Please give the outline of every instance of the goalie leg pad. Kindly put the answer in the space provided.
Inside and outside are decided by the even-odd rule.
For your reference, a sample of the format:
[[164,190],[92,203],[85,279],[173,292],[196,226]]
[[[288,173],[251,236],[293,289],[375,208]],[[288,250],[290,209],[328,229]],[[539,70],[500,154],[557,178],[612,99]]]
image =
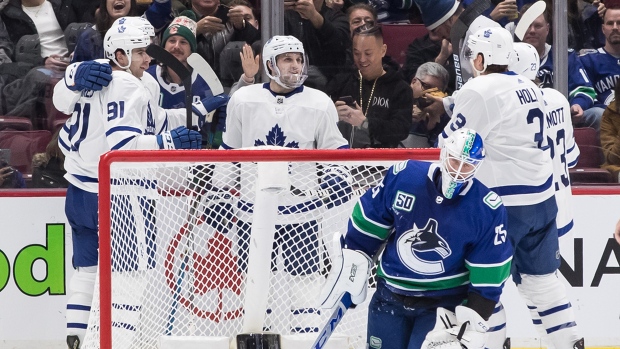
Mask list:
[[82,267],[75,271],[71,279],[69,286],[71,293],[67,303],[66,317],[67,321],[67,336],[78,336],[79,342],[83,342],[87,327],[90,313],[96,278],[96,267]]
[[582,337],[578,335],[574,312],[572,306],[567,297],[565,287],[557,277],[555,273],[543,275],[533,275],[521,274],[522,281],[518,288],[519,292],[529,299],[538,314],[547,335],[547,339],[551,342],[556,349],[571,349],[575,343]]

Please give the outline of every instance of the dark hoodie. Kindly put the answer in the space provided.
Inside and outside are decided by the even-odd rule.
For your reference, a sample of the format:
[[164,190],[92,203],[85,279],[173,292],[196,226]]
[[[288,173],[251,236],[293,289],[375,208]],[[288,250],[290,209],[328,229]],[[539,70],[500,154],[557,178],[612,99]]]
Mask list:
[[[396,71],[389,69],[376,80],[376,84],[369,109],[367,105],[375,81],[362,80],[362,106],[368,120],[368,130],[361,129],[344,122],[339,122],[338,127],[342,134],[348,141],[352,148],[394,148],[398,146],[399,142],[405,139],[408,135],[412,120],[413,97],[411,88],[400,76]],[[352,96],[360,106],[360,78],[358,70],[351,73],[344,73],[336,76],[327,86],[327,92],[335,103],[341,96]]]

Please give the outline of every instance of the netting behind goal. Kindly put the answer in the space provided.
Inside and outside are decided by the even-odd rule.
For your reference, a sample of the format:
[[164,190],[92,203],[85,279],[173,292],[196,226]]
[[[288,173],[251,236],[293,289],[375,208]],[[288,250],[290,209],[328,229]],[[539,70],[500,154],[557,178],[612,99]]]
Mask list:
[[[334,234],[346,232],[348,218],[358,197],[380,183],[388,166],[406,159],[434,160],[439,156],[436,150],[404,150],[360,150],[318,151],[296,150],[184,151],[137,151],[111,152],[103,157],[100,166],[100,273],[83,348],[159,348],[161,340],[173,336],[230,337],[232,343],[238,333],[263,330],[288,335],[316,336],[330,314],[319,309],[318,296],[329,270]],[[367,302],[346,314],[335,333],[347,340],[349,348],[365,348]]]

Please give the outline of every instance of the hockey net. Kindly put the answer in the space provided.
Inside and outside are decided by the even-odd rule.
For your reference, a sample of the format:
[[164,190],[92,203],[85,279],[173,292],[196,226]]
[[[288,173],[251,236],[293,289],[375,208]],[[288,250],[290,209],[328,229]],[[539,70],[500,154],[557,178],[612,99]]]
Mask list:
[[[346,233],[348,219],[359,196],[380,183],[387,167],[406,159],[434,160],[439,156],[436,150],[285,150],[175,151],[115,151],[103,156],[100,165],[100,269],[89,324],[82,348],[159,348],[162,338],[177,336],[228,337],[233,348],[236,334],[259,329],[285,335],[316,336],[331,314],[319,309],[318,296],[329,270],[334,233]],[[348,311],[335,333],[346,338],[349,348],[365,348],[367,305],[375,283],[371,277],[369,295],[365,303]],[[346,186],[333,181],[335,176],[345,180]]]

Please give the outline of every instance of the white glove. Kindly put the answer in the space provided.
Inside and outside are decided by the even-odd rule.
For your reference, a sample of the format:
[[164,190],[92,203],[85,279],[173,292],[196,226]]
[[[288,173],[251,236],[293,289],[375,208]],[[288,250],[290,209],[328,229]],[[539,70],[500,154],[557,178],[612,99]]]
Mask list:
[[437,308],[437,319],[434,329],[428,333],[420,349],[484,349],[486,341],[488,326],[485,320],[474,310],[465,306],[456,306],[456,314],[443,308]]
[[353,250],[341,248],[340,239],[340,234],[336,233],[334,237],[334,244],[331,270],[319,296],[319,300],[321,303],[321,308],[333,310],[345,292],[350,292],[352,303],[356,305],[361,303],[366,299],[368,284],[368,280],[372,266],[370,258],[365,254],[361,252]]

